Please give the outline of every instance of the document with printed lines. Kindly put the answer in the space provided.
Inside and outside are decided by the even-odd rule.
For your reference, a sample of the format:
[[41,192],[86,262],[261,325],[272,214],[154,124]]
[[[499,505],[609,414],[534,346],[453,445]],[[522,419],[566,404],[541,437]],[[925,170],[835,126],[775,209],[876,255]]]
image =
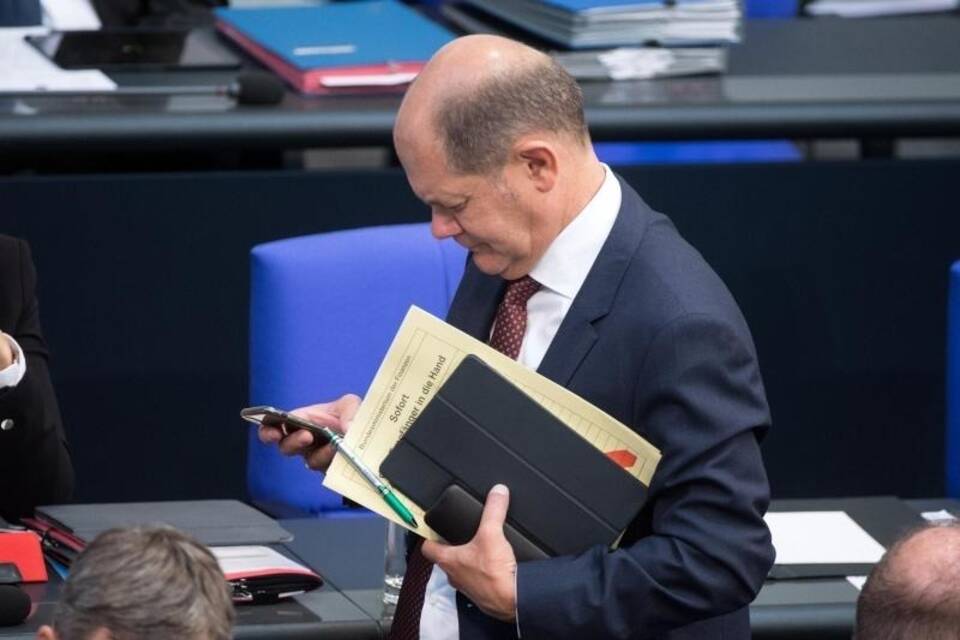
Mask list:
[[[368,467],[377,473],[383,460],[435,394],[446,378],[467,355],[474,354],[510,381],[642,483],[648,486],[661,456],[659,451],[635,432],[572,392],[417,307],[413,306],[408,312],[373,380],[345,438],[346,444],[354,450]],[[408,526],[386,505],[379,493],[364,480],[342,456],[336,455],[324,479],[325,486],[428,539],[441,539],[424,522],[424,511],[397,491],[400,498],[413,513],[419,524],[415,529]]]

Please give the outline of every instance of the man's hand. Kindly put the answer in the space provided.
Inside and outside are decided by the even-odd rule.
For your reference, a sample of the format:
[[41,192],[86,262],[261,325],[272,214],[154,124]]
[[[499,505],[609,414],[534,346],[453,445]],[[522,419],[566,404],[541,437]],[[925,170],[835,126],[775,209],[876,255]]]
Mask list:
[[14,354],[13,348],[9,340],[4,333],[0,332],[0,370],[6,369],[8,367],[13,364]]
[[[313,434],[304,429],[297,430],[284,437],[279,428],[260,425],[258,432],[259,439],[263,442],[269,444],[279,443],[278,447],[281,453],[288,456],[299,455],[303,456],[308,466],[312,469],[325,471],[330,464],[335,453],[334,447],[327,445],[316,448]],[[307,406],[295,410],[291,413],[323,426],[327,426],[340,433],[346,433],[350,423],[359,408],[361,400],[357,395],[348,394],[335,401]]]
[[513,550],[503,534],[503,527],[509,504],[509,492],[505,485],[495,485],[488,494],[480,524],[476,534],[469,543],[459,546],[451,546],[426,540],[422,546],[422,552],[425,557],[439,566],[447,575],[451,586],[462,592],[486,614],[506,622],[514,621],[516,613],[516,560]]

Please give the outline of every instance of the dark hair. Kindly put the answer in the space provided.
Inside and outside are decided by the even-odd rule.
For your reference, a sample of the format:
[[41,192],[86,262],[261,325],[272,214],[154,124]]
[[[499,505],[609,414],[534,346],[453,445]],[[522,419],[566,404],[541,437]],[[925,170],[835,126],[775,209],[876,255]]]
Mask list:
[[536,131],[563,132],[585,145],[589,137],[584,117],[582,92],[573,77],[549,57],[544,56],[543,61],[498,74],[480,83],[478,87],[447,98],[441,102],[435,114],[435,121],[449,163],[454,170],[468,174],[486,174],[505,165],[511,145],[519,136]]
[[106,628],[116,640],[160,640],[171,638],[190,640],[229,640],[235,615],[228,585],[216,560],[209,550],[181,532],[168,527],[110,529],[96,537],[74,562],[54,615],[53,626],[60,640],[84,640],[99,628]]
[[903,573],[903,565],[910,562],[910,557],[904,557],[904,546],[917,536],[939,528],[949,530],[946,534],[960,537],[960,525],[927,525],[908,534],[891,547],[871,573],[864,586],[857,603],[855,640],[960,640],[960,556],[938,566],[937,576],[925,584],[918,584]]

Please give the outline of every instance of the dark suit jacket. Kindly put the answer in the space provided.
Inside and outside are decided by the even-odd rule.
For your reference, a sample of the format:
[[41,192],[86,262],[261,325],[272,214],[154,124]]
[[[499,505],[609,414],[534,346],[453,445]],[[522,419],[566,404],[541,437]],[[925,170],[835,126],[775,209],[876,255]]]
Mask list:
[[0,330],[14,336],[26,356],[27,368],[25,376],[16,387],[0,389],[0,421],[11,419],[14,427],[0,433],[0,517],[11,519],[29,513],[35,505],[65,502],[70,498],[73,486],[73,469],[63,431],[59,409],[49,375],[47,348],[41,332],[35,288],[36,275],[27,242],[0,234]]
[[[539,367],[539,371],[624,422],[661,450],[663,458],[653,478],[647,503],[624,535],[619,551],[592,548],[581,555],[520,564],[518,571],[518,618],[523,640],[543,638],[648,638],[749,639],[748,607],[774,560],[770,537],[762,518],[769,500],[769,488],[758,444],[771,421],[752,340],[745,322],[728,290],[695,249],[686,243],[666,217],[651,210],[622,180],[623,203],[612,231]],[[504,284],[500,278],[483,275],[469,264],[447,319],[477,338],[486,340]],[[515,637],[515,627],[490,619],[457,594],[461,639]]]

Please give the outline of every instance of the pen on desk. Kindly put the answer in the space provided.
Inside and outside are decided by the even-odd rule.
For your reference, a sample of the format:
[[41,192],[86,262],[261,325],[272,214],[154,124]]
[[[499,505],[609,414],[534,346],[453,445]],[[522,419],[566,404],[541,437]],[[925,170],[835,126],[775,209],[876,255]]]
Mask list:
[[285,420],[294,426],[299,426],[311,429],[320,429],[338,451],[343,454],[346,459],[380,494],[393,511],[407,524],[414,528],[418,527],[417,521],[411,512],[399,499],[386,483],[364,464],[356,453],[351,450],[349,446],[345,444],[341,435],[328,427],[310,422],[291,414],[285,414]]

